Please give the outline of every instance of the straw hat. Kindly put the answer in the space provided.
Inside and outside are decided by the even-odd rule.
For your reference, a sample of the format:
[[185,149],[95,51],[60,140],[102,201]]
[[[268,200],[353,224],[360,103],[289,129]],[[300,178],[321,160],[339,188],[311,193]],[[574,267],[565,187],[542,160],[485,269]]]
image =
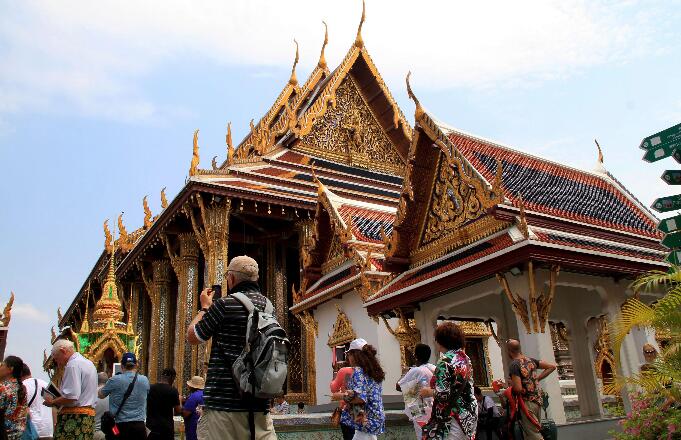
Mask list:
[[205,386],[205,381],[203,377],[199,376],[193,376],[190,380],[186,382],[189,387],[200,390],[203,390]]

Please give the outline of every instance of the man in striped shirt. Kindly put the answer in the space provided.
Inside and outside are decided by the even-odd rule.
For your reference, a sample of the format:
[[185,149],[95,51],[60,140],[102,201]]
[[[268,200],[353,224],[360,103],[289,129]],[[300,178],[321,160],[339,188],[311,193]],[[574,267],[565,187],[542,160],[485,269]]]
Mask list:
[[[202,291],[200,297],[201,309],[187,329],[187,338],[190,343],[195,345],[203,343],[212,338],[212,345],[204,393],[204,411],[197,428],[197,436],[199,440],[219,440],[230,439],[241,440],[251,438],[262,440],[277,439],[269,412],[269,404],[268,400],[242,397],[232,375],[232,365],[245,346],[248,312],[238,301],[229,295],[213,301],[214,292],[208,287]],[[229,292],[242,292],[249,297],[257,309],[263,311],[266,303],[266,298],[261,294],[258,284],[258,263],[248,256],[238,256],[231,260],[225,275]]]

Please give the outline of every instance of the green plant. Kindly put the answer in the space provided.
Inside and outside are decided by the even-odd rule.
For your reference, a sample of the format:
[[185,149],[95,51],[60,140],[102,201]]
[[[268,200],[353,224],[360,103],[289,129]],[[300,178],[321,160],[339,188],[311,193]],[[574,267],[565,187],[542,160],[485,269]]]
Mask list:
[[620,363],[619,355],[621,346],[625,337],[635,326],[651,327],[659,334],[665,333],[669,340],[650,367],[642,372],[606,385],[607,394],[619,391],[623,385],[629,385],[665,398],[664,406],[675,400],[681,403],[681,393],[679,387],[681,380],[681,268],[673,265],[668,272],[654,271],[635,280],[631,286],[635,292],[643,291],[666,291],[665,295],[653,305],[648,305],[636,298],[628,299],[624,304],[618,317],[610,323],[609,329],[612,340],[616,363]]

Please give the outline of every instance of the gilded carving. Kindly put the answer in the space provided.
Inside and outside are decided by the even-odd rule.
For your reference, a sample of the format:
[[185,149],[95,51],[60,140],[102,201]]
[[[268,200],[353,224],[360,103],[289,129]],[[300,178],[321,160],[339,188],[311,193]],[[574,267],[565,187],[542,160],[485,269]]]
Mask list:
[[333,331],[328,340],[327,345],[333,348],[350,342],[357,337],[350,321],[346,314],[342,311],[338,305],[336,305],[337,313],[337,317],[333,327]]
[[531,260],[528,265],[529,296],[533,327],[535,332],[545,333],[546,325],[549,315],[551,307],[555,294],[555,289],[558,275],[560,271],[560,267],[556,265],[552,266],[549,275],[549,283],[548,290],[544,290],[538,295],[536,291],[536,279],[533,262]]
[[421,335],[413,319],[407,319],[402,310],[398,309],[396,311],[399,321],[398,325],[394,330],[390,325],[386,318],[382,316],[383,321],[389,333],[396,338],[400,346],[401,366],[402,370],[407,369],[410,365],[411,353],[413,353],[415,347],[421,340]]
[[105,241],[104,245],[106,253],[110,253],[112,248],[113,242],[113,238],[108,225],[108,220],[109,219],[105,220],[103,225],[105,237]]
[[197,128],[194,133],[193,142],[193,150],[191,164],[190,162],[189,176],[195,176],[198,172],[198,167],[200,160],[199,152],[198,137],[199,130]]
[[530,324],[530,320],[527,308],[527,301],[519,295],[515,294],[512,292],[504,274],[497,272],[496,276],[516,315],[522,322],[528,334],[532,333],[532,328]]
[[147,230],[150,228],[153,222],[152,219],[152,213],[149,207],[148,202],[148,196],[144,196],[143,200],[144,220],[144,229]]
[[300,368],[293,367],[289,374],[295,374],[297,379],[302,386],[301,392],[291,392],[290,388],[286,396],[287,400],[297,402],[303,402],[309,404],[316,404],[316,373],[315,350],[315,340],[318,335],[318,323],[310,311],[304,311],[295,315],[300,323],[301,344],[300,363]]
[[164,187],[161,191],[161,196],[160,194],[161,201],[161,205],[162,209],[166,209],[168,206],[168,201],[165,193],[166,187]]
[[[593,365],[598,378],[605,380],[612,380],[616,374],[616,367],[614,355],[612,351],[609,333],[607,320],[605,316],[598,317],[598,336],[594,345],[594,349],[597,355]],[[613,376],[609,377],[603,377],[603,371],[608,371]]]
[[0,318],[0,327],[8,327],[10,323],[11,319],[11,312],[14,301],[15,295],[14,297],[14,292],[11,292],[10,298],[4,308],[2,314]]
[[315,120],[309,133],[301,136],[301,143],[294,148],[305,152],[312,153],[331,160],[341,161],[350,165],[381,171],[386,171],[400,175],[404,175],[404,162],[384,132],[371,109],[365,100],[352,77],[348,76],[341,84],[336,91],[334,99],[335,105],[327,109],[323,115]]

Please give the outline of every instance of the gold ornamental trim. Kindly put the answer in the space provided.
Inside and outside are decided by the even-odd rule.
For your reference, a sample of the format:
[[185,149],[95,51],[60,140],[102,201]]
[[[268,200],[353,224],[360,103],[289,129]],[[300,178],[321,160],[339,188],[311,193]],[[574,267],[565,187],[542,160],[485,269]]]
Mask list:
[[333,326],[333,332],[329,337],[327,344],[331,348],[349,343],[357,337],[350,321],[346,314],[345,314],[336,303],[337,315],[336,321]]

